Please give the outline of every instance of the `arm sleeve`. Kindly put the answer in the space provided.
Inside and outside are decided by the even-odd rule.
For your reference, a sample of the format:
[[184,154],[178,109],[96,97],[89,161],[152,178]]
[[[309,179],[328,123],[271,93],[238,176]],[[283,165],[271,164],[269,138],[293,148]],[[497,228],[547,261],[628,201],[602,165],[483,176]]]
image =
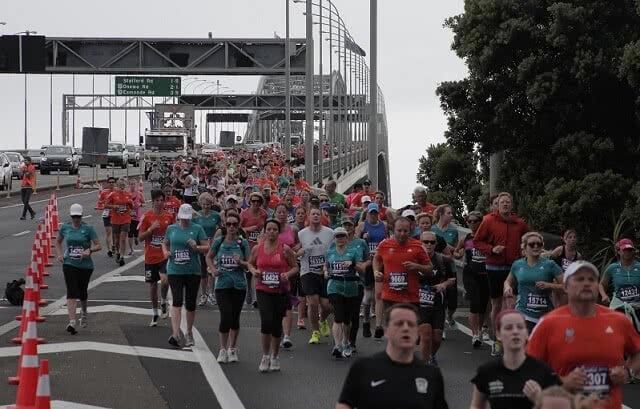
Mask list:
[[437,378],[438,382],[437,383],[436,396],[434,402],[434,408],[439,409],[448,409],[448,405],[445,398],[444,380],[440,369],[437,369]]
[[480,366],[477,371],[475,376],[471,379],[471,383],[483,394],[487,396],[488,396],[488,391],[487,384],[484,373],[485,371],[483,370],[484,366]]
[[144,217],[144,214],[141,218],[138,228],[138,232],[143,232],[147,230],[149,228],[150,224],[148,221],[148,218]]
[[202,226],[198,225],[198,232],[197,237],[198,241],[207,240],[207,236]]
[[350,406],[351,408],[355,408],[359,407],[359,400],[358,379],[359,379],[361,370],[360,369],[361,365],[359,361],[356,361],[351,367],[348,373],[342,388],[338,402]]

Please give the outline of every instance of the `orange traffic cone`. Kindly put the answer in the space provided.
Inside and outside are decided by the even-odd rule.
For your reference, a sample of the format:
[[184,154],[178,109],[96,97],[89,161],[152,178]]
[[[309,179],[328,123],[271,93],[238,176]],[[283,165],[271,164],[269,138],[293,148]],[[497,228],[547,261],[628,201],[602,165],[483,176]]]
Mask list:
[[[31,265],[33,270],[38,272],[39,277],[49,277],[50,273],[45,271],[44,267],[44,263],[42,255],[42,251],[39,245],[39,241],[37,238],[32,246],[32,258]],[[43,278],[41,281],[44,282]]]
[[48,359],[42,359],[40,364],[40,368],[39,375],[36,392],[36,398],[35,409],[51,409],[51,394],[50,389],[49,370]]
[[50,267],[54,264],[50,262],[49,259],[50,248],[46,236],[47,236],[44,223],[38,227],[40,228],[39,237],[39,242],[40,246],[41,254],[45,267]]
[[45,318],[40,316],[39,311],[39,307],[48,305],[48,301],[41,299],[40,288],[40,282],[37,276],[36,272],[29,268],[27,273],[28,277],[30,274],[33,278],[33,286],[34,300],[36,308],[36,321],[41,322],[45,321]]
[[34,243],[32,246],[32,252],[30,264],[30,268],[34,273],[39,281],[41,291],[49,288],[49,286],[45,283],[43,271],[41,271],[39,260],[39,256],[38,251]]
[[[45,272],[43,274],[49,277],[50,273],[45,271],[45,266],[47,265],[48,260],[46,256],[45,251],[43,247],[43,224],[39,224],[36,234],[35,244],[37,251],[39,264],[42,266],[38,268]],[[51,267],[52,264],[53,263],[48,263]]]
[[[57,199],[54,194],[54,198],[52,210],[52,227],[53,227],[52,231],[54,232],[58,232],[60,227],[59,226],[59,217],[58,210]],[[78,181],[80,180],[78,175]]]
[[29,316],[29,320],[26,331],[23,335],[22,347],[19,362],[19,373],[17,377],[9,378],[9,383],[19,385],[15,406],[9,406],[12,408],[33,408],[35,405],[37,384],[38,380],[39,364],[37,342],[37,325],[34,319],[34,312],[32,311]]
[[[11,339],[11,342],[18,345],[22,343],[23,336],[27,328],[28,318],[31,312],[36,309],[34,298],[33,289],[33,277],[27,276],[26,280],[25,289],[25,293],[23,301],[23,307],[21,316],[16,317],[16,320],[21,321],[21,325],[19,333],[17,337]],[[38,338],[38,343],[44,343],[44,338]]]

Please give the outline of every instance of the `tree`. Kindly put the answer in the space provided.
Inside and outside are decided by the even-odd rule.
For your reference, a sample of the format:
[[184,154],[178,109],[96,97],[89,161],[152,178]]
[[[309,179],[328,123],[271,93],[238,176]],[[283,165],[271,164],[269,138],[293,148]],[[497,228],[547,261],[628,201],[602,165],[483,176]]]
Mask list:
[[460,220],[466,209],[475,210],[481,188],[477,167],[477,159],[474,154],[455,150],[450,145],[441,143],[436,145],[430,145],[426,151],[426,156],[420,157],[417,178],[418,182],[427,187],[429,194],[429,199],[435,203],[447,203],[451,205],[455,217]]
[[[477,149],[484,161],[491,153],[504,150],[501,187],[514,195],[518,212],[536,228],[558,232],[567,227],[576,227],[587,241],[599,240],[612,230],[611,223],[602,221],[602,209],[615,209],[618,218],[633,203],[631,188],[640,175],[640,69],[640,17],[636,0],[466,0],[464,14],[447,19],[446,25],[454,31],[453,50],[468,64],[469,76],[463,80],[443,83],[437,90],[444,111],[448,118],[447,141],[457,149],[469,153]],[[605,194],[610,188],[616,195]]]

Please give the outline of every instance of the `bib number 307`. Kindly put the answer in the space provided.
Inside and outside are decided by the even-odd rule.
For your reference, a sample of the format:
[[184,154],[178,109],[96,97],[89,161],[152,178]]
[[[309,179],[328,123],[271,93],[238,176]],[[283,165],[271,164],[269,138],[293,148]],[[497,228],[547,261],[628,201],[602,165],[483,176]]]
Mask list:
[[606,367],[585,367],[586,380],[581,393],[587,394],[596,393],[601,399],[608,397],[610,389],[609,380],[609,369]]

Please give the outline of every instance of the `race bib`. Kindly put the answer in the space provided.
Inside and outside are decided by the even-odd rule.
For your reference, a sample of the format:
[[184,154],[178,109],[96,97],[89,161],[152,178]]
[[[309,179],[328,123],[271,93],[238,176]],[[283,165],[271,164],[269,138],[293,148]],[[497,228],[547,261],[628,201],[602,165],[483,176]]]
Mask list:
[[164,236],[162,235],[157,235],[153,234],[151,238],[150,245],[157,248],[161,247],[162,243],[164,240]]
[[548,309],[548,297],[534,293],[529,293],[527,296],[527,300],[526,307],[528,310],[537,311],[543,311]]
[[238,268],[238,264],[235,260],[233,256],[225,255],[221,255],[219,259],[219,263],[221,267],[229,270],[233,270]]
[[325,262],[325,257],[324,255],[321,255],[317,256],[310,256],[308,260],[310,269],[315,271],[319,270],[324,266]]
[[332,262],[330,266],[331,268],[331,275],[336,276],[342,277],[346,275],[349,271],[349,268],[344,264],[346,263],[339,261],[341,262]]
[[189,264],[191,259],[191,255],[189,249],[176,249],[174,252],[174,264]]
[[403,291],[407,290],[408,286],[408,272],[391,272],[389,275],[389,289],[396,291]]
[[610,389],[609,380],[609,367],[592,366],[594,367],[584,367],[586,375],[586,380],[581,392],[587,395],[593,393],[597,394],[601,399],[605,399],[608,397]]
[[81,260],[83,256],[82,255],[84,248],[80,246],[69,246],[68,249],[68,255],[71,260]]
[[421,286],[419,289],[419,299],[420,307],[427,308],[431,308],[434,306],[436,293],[433,287],[429,286]]
[[253,242],[257,242],[260,235],[260,231],[253,231],[248,233],[248,240]]
[[619,288],[616,292],[616,297],[625,302],[631,302],[640,301],[640,285],[626,285]]
[[375,255],[379,243],[368,243],[369,251],[373,257],[374,254]]
[[289,224],[293,224],[295,222],[295,218],[294,215],[290,214],[289,214],[287,218],[288,225]]
[[117,212],[121,214],[125,214],[127,212],[128,208],[128,206],[126,205],[119,205],[117,208]]
[[102,217],[105,218],[111,217],[110,216],[110,209],[104,209],[102,213]]
[[280,274],[276,272],[262,272],[261,275],[261,279],[263,284],[269,288],[275,289],[280,287]]

